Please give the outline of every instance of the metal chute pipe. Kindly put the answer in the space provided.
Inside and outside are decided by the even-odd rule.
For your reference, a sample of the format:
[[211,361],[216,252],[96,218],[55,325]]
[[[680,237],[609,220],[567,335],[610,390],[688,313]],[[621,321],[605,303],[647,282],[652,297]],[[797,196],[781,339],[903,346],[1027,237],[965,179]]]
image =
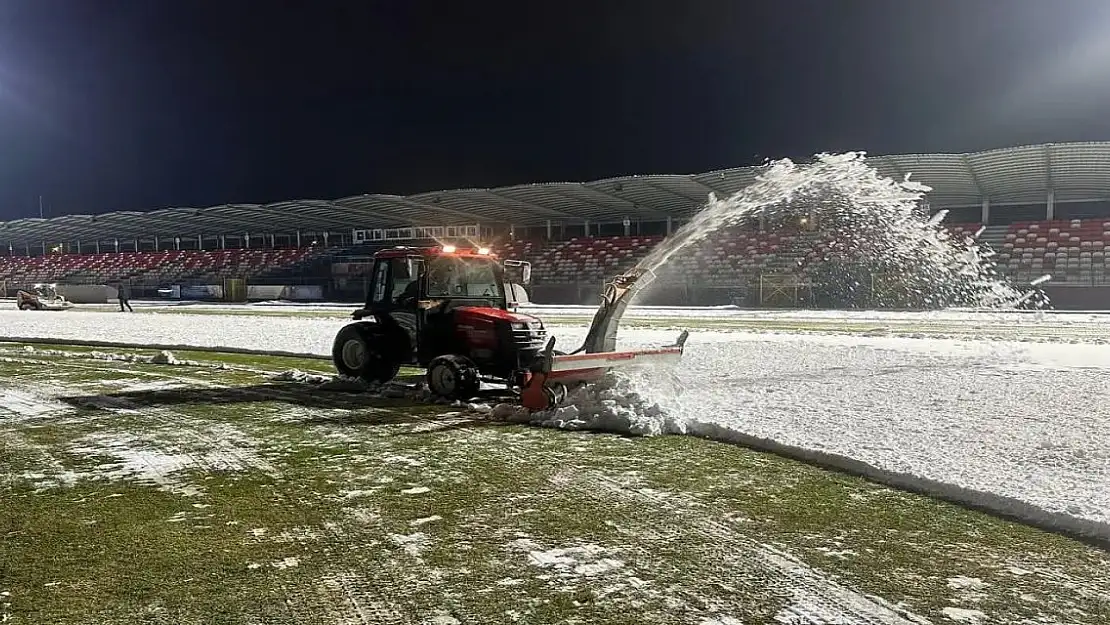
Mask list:
[[654,271],[636,267],[607,283],[601,297],[601,302],[581,347],[573,353],[594,353],[611,352],[616,350],[616,338],[620,321],[627,307],[637,293],[656,279]]

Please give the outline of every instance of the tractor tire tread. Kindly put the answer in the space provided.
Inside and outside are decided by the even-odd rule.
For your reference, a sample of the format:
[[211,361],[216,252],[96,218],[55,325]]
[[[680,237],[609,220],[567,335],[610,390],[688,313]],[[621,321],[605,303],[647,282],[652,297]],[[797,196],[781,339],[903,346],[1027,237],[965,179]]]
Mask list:
[[[396,351],[389,349],[387,335],[370,322],[355,322],[345,326],[337,333],[332,350],[333,362],[338,372],[349,377],[357,377],[369,382],[386,383],[392,380],[399,371],[401,363],[396,358],[390,359],[386,354]],[[344,363],[342,356],[343,345],[354,338],[361,339],[368,353],[373,354],[377,358],[369,358],[360,370],[353,369]]]

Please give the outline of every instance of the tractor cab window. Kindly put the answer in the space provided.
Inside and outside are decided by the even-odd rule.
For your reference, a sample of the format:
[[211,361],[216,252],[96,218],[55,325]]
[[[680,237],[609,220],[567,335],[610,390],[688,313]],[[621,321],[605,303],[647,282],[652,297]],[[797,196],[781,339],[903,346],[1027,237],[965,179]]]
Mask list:
[[389,263],[385,262],[378,262],[375,267],[373,281],[373,295],[372,302],[380,304],[386,302],[386,292],[388,277]]
[[501,289],[493,263],[486,259],[468,259],[443,257],[429,263],[427,294],[429,298],[443,297],[466,298],[500,298]]
[[391,260],[392,278],[392,287],[391,298],[396,302],[407,297],[417,298],[419,294],[419,284],[421,260],[412,258],[396,258]]

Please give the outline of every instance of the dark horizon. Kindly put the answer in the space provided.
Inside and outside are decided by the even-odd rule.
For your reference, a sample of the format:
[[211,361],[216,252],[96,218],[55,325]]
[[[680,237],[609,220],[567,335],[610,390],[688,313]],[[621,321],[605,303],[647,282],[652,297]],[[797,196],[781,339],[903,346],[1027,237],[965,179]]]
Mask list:
[[404,194],[454,188],[588,180],[635,174],[679,174],[758,164],[769,158],[807,158],[815,153],[860,150],[873,154],[976,151],[1023,144],[1110,139],[1110,85],[1100,75],[1110,61],[1105,31],[1110,22],[1110,4],[1101,1],[945,0],[891,2],[785,0],[769,7],[706,0],[683,8],[653,0],[522,7],[501,1],[462,6],[450,3],[292,2],[279,10],[243,0],[182,5],[121,0],[84,3],[59,0],[24,0],[0,6],[0,135],[7,156],[0,163],[0,220],[38,216],[38,197],[43,196],[47,216],[340,197],[365,193]]

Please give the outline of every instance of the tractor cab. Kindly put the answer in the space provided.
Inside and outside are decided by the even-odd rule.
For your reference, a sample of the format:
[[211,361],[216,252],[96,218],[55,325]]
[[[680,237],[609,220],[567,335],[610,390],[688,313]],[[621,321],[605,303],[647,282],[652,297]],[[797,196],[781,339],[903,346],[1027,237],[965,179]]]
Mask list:
[[530,265],[522,261],[507,261],[508,269],[486,248],[463,248],[447,245],[430,248],[396,247],[376,253],[365,305],[351,316],[357,321],[340,330],[333,348],[333,359],[339,373],[381,383],[393,378],[401,365],[428,367],[429,385],[440,395],[464,395],[477,391],[481,377],[507,379],[531,365],[543,350],[547,334],[539,319],[511,311],[520,300],[521,285],[506,281],[507,274],[517,272],[524,283],[530,278]]
[[401,309],[429,309],[439,307],[445,309],[461,306],[480,306],[507,310],[509,306],[507,292],[511,289],[506,283],[506,272],[495,256],[485,248],[459,250],[456,246],[441,246],[436,248],[414,248],[402,247],[380,251],[375,257],[371,284],[368,290],[365,311],[371,312]]

